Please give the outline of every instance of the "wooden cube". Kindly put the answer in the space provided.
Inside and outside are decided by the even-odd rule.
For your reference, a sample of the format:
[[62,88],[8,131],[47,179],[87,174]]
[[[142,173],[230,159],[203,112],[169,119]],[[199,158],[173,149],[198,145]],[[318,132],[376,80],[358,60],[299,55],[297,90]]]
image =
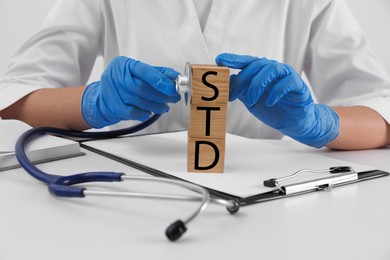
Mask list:
[[190,114],[189,135],[191,137],[197,137],[201,138],[205,137],[210,138],[225,138],[226,134],[227,105],[223,105],[218,106],[191,106],[190,110]]
[[229,69],[225,67],[221,67],[213,65],[192,65],[192,92],[191,103],[199,105],[221,104],[228,104],[229,84]]
[[213,139],[205,139],[193,138],[189,137],[188,140],[188,172],[204,172],[223,173],[224,169],[225,147],[225,139],[221,138]]

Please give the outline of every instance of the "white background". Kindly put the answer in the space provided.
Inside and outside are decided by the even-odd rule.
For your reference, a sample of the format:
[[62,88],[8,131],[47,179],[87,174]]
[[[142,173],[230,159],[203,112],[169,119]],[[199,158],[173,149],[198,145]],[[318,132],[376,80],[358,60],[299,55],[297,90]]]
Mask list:
[[[0,73],[5,69],[10,58],[23,41],[39,28],[47,13],[56,1],[50,0],[0,0],[0,31],[1,35],[0,46]],[[379,58],[384,64],[388,72],[390,72],[390,40],[390,35],[387,28],[390,24],[390,0],[346,0],[354,13],[365,32],[369,40],[370,45],[374,50]]]

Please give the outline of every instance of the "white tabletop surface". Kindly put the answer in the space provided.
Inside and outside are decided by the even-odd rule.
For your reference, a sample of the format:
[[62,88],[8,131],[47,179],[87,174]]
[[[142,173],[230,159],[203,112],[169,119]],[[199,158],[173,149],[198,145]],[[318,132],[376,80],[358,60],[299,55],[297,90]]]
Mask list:
[[[236,215],[230,215],[222,206],[211,204],[203,214],[189,224],[188,230],[180,240],[173,243],[166,239],[164,233],[167,226],[175,220],[188,216],[197,205],[195,202],[184,202],[153,200],[91,197],[82,199],[75,198],[71,199],[57,198],[51,195],[45,186],[31,177],[21,169],[0,172],[0,260],[19,259],[196,259],[369,259],[390,259],[390,176],[336,188],[329,192],[317,192],[300,196],[243,207]],[[61,175],[94,170],[121,171],[128,173],[144,174],[116,162],[87,151],[85,156],[38,165],[42,170]],[[325,155],[366,164],[385,170],[390,171],[390,148],[380,150],[349,152],[332,152],[320,150]],[[298,152],[303,147],[281,141],[281,145],[289,145]],[[139,189],[137,185],[130,183],[127,187]],[[155,192],[164,188],[153,187]],[[116,184],[121,189],[123,184]]]

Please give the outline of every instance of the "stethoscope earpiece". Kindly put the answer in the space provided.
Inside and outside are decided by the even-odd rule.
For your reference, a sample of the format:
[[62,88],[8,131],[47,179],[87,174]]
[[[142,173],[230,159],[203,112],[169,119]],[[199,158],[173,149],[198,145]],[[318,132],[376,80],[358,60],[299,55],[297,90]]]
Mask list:
[[181,237],[187,230],[187,228],[184,222],[183,221],[179,219],[171,224],[172,225],[169,225],[165,232],[167,237],[170,241],[175,241]]

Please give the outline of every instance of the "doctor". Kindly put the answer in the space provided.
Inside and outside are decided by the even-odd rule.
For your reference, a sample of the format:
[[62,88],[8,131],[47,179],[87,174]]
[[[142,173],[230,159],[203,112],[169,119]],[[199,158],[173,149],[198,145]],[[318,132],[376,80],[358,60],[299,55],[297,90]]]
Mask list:
[[[128,120],[144,120],[152,113],[164,114],[158,122],[147,129],[148,133],[187,129],[189,116],[188,110],[175,91],[172,81],[187,61],[196,64],[215,63],[232,68],[228,117],[228,132],[252,138],[281,138],[284,134],[313,147],[326,146],[337,149],[366,149],[387,146],[390,142],[390,81],[383,67],[370,50],[361,30],[343,0],[262,0],[195,0],[149,1],[126,0],[107,1],[99,0],[64,0],[57,3],[38,32],[34,35],[18,50],[0,80],[0,117],[5,118],[17,118],[35,126],[47,125],[78,130],[107,126],[120,127]],[[86,84],[95,61],[98,55],[103,56],[106,67],[99,82]],[[300,76],[304,71],[313,89],[314,96]]]

